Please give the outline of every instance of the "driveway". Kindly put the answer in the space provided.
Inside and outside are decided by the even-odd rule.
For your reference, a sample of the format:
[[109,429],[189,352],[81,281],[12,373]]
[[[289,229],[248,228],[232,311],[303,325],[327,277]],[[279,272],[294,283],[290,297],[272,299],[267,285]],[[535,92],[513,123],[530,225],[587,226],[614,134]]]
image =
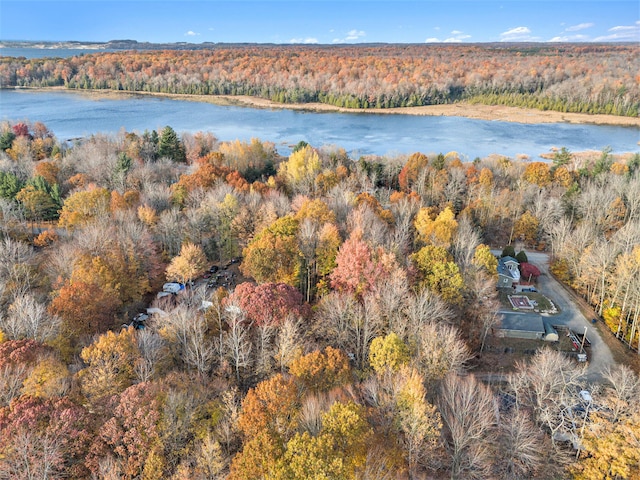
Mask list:
[[[559,314],[547,317],[553,324],[565,325],[581,335],[587,327],[587,337],[591,343],[589,354],[589,361],[587,369],[587,380],[591,382],[598,382],[603,380],[602,373],[605,368],[616,365],[611,351],[606,343],[602,339],[598,331],[582,313],[572,300],[568,291],[549,274],[549,255],[541,252],[527,252],[528,261],[536,266],[541,270],[541,275],[538,280],[538,290],[547,296],[560,310]],[[496,250],[492,253],[499,255],[501,251]]]

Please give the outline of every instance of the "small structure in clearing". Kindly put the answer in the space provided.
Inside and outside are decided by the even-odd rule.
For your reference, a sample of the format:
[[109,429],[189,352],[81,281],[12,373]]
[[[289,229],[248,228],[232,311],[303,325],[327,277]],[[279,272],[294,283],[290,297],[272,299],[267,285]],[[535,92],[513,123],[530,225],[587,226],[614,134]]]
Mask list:
[[545,335],[545,329],[543,320],[540,315],[522,314],[513,314],[503,313],[500,326],[496,330],[497,337],[505,337],[527,339],[543,339]]

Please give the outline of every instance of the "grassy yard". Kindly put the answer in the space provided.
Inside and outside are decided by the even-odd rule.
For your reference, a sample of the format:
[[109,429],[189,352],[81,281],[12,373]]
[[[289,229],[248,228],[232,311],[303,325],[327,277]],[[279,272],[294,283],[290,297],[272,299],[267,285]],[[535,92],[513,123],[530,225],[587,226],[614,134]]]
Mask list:
[[559,313],[559,309],[551,300],[540,293],[528,292],[522,292],[515,294],[509,289],[499,289],[499,298],[501,303],[501,307],[505,310],[514,310],[508,298],[509,295],[517,295],[526,297],[537,304],[533,310],[523,310],[521,311],[544,312],[552,313],[551,310],[555,307],[557,311],[554,313]]

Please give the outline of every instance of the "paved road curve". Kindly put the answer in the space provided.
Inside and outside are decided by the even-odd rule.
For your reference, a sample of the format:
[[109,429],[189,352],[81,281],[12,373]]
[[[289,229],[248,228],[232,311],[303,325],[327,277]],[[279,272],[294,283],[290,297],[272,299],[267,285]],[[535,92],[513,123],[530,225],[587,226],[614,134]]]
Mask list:
[[[616,365],[613,356],[608,346],[602,339],[597,329],[592,327],[590,320],[586,319],[563,286],[554,279],[549,273],[549,254],[536,252],[527,252],[528,261],[537,266],[541,272],[538,282],[538,290],[552,300],[560,310],[559,314],[548,317],[553,324],[567,326],[576,332],[583,333],[587,326],[587,336],[591,343],[589,362],[587,370],[587,380],[594,382],[602,380],[602,371],[609,366]],[[501,254],[496,249],[493,254]]]

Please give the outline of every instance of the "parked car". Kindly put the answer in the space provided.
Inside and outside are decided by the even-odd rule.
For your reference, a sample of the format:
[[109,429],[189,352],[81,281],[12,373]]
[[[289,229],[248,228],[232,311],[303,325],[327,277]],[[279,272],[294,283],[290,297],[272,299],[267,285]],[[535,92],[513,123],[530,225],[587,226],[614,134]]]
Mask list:
[[163,291],[166,292],[173,293],[177,293],[185,288],[186,287],[182,284],[175,282],[168,282],[163,285]]

